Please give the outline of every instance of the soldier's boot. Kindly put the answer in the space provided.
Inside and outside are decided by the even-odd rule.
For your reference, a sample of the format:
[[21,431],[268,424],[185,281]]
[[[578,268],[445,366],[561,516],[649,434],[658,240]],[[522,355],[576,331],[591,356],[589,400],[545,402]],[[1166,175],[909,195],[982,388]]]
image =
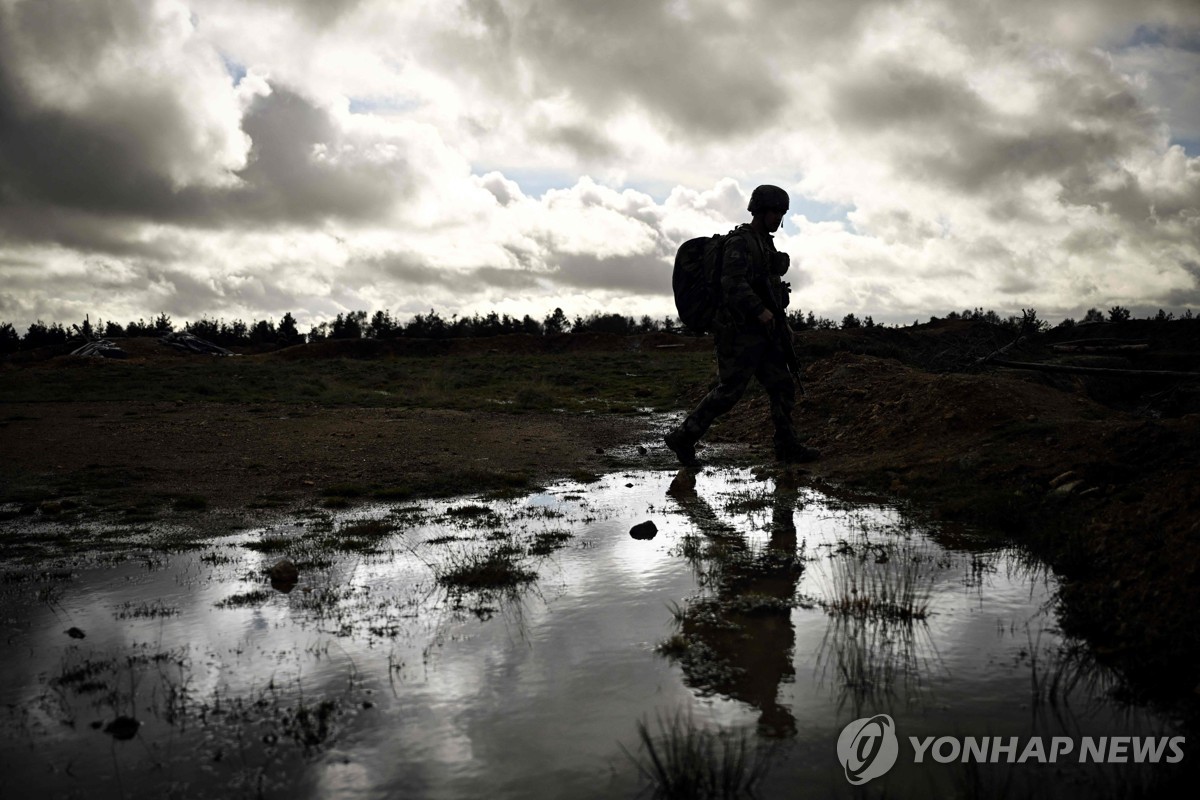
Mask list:
[[688,467],[695,467],[700,465],[696,456],[695,447],[702,434],[697,428],[690,417],[678,427],[666,434],[663,440],[667,447],[675,454],[681,465]]
[[820,457],[820,451],[815,448],[808,447],[802,443],[801,437],[795,435],[786,437],[776,437],[774,441],[774,451],[777,460],[784,463],[805,463],[813,461]]

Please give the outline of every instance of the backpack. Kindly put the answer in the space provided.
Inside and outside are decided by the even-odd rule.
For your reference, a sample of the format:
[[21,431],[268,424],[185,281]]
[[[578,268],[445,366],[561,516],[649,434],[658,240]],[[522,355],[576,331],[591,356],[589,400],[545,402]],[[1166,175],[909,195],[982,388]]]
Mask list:
[[710,237],[699,237],[683,242],[676,254],[672,277],[673,294],[679,318],[684,326],[698,333],[704,333],[712,330],[714,320],[721,298],[721,278],[724,244],[729,234],[717,234]]

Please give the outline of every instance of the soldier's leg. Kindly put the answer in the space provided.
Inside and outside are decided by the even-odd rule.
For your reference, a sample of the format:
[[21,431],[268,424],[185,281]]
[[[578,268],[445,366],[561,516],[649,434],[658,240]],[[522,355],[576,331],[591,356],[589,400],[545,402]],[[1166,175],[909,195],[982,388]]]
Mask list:
[[768,395],[770,406],[770,413],[775,433],[775,441],[793,442],[796,438],[792,417],[795,404],[795,388],[794,381],[787,368],[781,352],[774,347],[771,352],[761,361],[756,372],[756,376]]
[[682,428],[699,439],[717,418],[731,410],[744,393],[754,375],[763,352],[763,343],[732,335],[718,342],[717,353],[719,382],[684,421]]
[[774,347],[760,363],[755,375],[768,394],[771,417],[774,428],[774,448],[777,458],[786,461],[809,461],[819,457],[819,451],[805,447],[797,435],[792,418],[795,405],[795,383],[787,368],[782,352]]
[[762,350],[760,344],[735,335],[718,336],[716,351],[718,364],[718,384],[702,400],[679,427],[667,434],[664,441],[684,465],[690,466],[696,464],[694,446],[718,417],[732,409],[743,394],[755,372]]

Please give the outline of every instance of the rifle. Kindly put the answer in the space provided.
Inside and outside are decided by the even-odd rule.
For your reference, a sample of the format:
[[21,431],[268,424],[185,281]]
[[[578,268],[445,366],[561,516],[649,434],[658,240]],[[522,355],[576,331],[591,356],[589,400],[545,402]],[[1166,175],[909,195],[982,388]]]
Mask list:
[[[779,304],[770,288],[769,278],[765,279],[764,291],[761,296],[767,309],[771,312],[774,318],[769,326],[771,333],[776,339],[783,353],[785,363],[795,383],[801,394],[805,393],[801,379],[801,369],[797,355],[794,348],[793,338],[788,324],[786,312]],[[783,291],[787,292],[790,286],[787,282],[781,281]]]

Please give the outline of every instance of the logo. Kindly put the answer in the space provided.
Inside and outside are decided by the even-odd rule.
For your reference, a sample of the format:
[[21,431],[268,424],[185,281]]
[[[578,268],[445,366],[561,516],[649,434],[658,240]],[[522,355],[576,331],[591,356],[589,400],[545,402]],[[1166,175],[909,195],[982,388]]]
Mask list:
[[872,717],[855,720],[846,726],[839,736],[837,744],[838,757],[844,768],[847,780],[853,785],[861,785],[888,772],[896,762],[899,750],[894,721],[889,715],[880,714]]

